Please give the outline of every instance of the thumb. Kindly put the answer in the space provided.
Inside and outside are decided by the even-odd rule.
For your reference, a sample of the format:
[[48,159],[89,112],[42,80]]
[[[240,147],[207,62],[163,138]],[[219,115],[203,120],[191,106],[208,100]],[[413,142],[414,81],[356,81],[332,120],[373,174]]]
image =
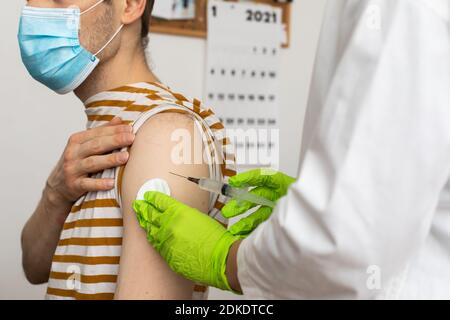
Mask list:
[[252,214],[242,219],[235,224],[230,228],[229,232],[234,235],[242,235],[247,236],[258,227],[261,223],[265,221],[272,215],[273,209],[269,207],[262,207]]
[[[233,198],[221,209],[222,213],[225,218],[230,218],[242,214],[255,207],[259,204],[255,204],[248,201],[237,199],[239,198]],[[269,200],[274,201],[278,200],[279,197],[275,191],[265,187],[256,187],[250,191],[250,193]]]
[[178,201],[163,193],[154,191],[149,191],[144,194],[144,196],[145,200],[154,207],[161,212],[165,212],[172,204],[174,204],[178,203]]

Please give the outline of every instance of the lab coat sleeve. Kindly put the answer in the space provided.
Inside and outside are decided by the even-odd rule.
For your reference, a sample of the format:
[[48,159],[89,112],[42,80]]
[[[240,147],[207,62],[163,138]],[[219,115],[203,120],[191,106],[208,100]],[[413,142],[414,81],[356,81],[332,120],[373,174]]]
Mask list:
[[366,1],[362,0],[332,0],[326,14],[320,43],[307,118],[299,178],[286,197],[280,200],[271,218],[260,226],[253,234],[243,241],[238,252],[238,276],[244,293],[250,298],[372,298],[382,295],[396,277],[402,273],[427,236],[440,193],[450,176],[449,23],[444,11],[449,1],[393,0]]

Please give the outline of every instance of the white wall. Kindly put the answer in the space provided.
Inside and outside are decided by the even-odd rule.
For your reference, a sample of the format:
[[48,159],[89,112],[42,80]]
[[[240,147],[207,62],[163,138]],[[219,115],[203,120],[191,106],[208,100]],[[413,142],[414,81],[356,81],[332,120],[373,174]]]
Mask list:
[[[0,21],[0,85],[1,109],[0,144],[1,148],[0,171],[0,202],[4,206],[0,213],[0,299],[42,299],[46,286],[32,286],[27,283],[23,275],[21,264],[20,233],[23,225],[35,208],[47,177],[62,152],[70,134],[84,129],[85,117],[82,106],[73,95],[60,97],[35,82],[29,77],[21,63],[16,38],[18,18],[24,1],[4,1]],[[297,169],[303,119],[314,56],[325,0],[296,0],[293,6],[292,47],[283,52],[282,75],[281,137],[281,169],[290,174],[295,174]],[[152,35],[150,48],[153,66],[157,75],[172,88],[192,96],[202,97],[205,50],[204,40]],[[211,297],[224,298],[231,296],[214,291]],[[179,70],[183,70],[182,75],[175,73]]]

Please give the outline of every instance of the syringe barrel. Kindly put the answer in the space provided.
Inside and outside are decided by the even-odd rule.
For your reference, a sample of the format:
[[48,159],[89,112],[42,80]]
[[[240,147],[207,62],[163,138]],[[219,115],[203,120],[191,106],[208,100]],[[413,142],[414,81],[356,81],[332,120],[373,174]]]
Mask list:
[[274,202],[264,198],[248,192],[248,188],[244,188],[240,189],[238,188],[234,188],[227,184],[222,182],[210,179],[204,178],[200,179],[198,184],[201,189],[226,196],[231,197],[245,201],[248,201],[255,204],[272,207],[272,209],[275,205]]
[[215,193],[220,194],[224,194],[223,191],[226,191],[222,189],[225,188],[226,188],[227,185],[226,184],[219,181],[213,180],[214,179],[200,178],[198,184],[201,189]]

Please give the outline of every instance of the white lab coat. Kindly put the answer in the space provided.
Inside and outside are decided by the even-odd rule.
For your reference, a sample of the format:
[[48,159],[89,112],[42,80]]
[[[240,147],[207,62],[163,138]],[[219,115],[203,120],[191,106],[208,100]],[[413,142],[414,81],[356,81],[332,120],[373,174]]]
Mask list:
[[358,298],[450,298],[450,97],[449,0],[330,0],[325,17],[305,125],[299,180],[279,203],[271,218],[243,242],[238,253],[238,276],[244,292],[249,298],[349,299]]

